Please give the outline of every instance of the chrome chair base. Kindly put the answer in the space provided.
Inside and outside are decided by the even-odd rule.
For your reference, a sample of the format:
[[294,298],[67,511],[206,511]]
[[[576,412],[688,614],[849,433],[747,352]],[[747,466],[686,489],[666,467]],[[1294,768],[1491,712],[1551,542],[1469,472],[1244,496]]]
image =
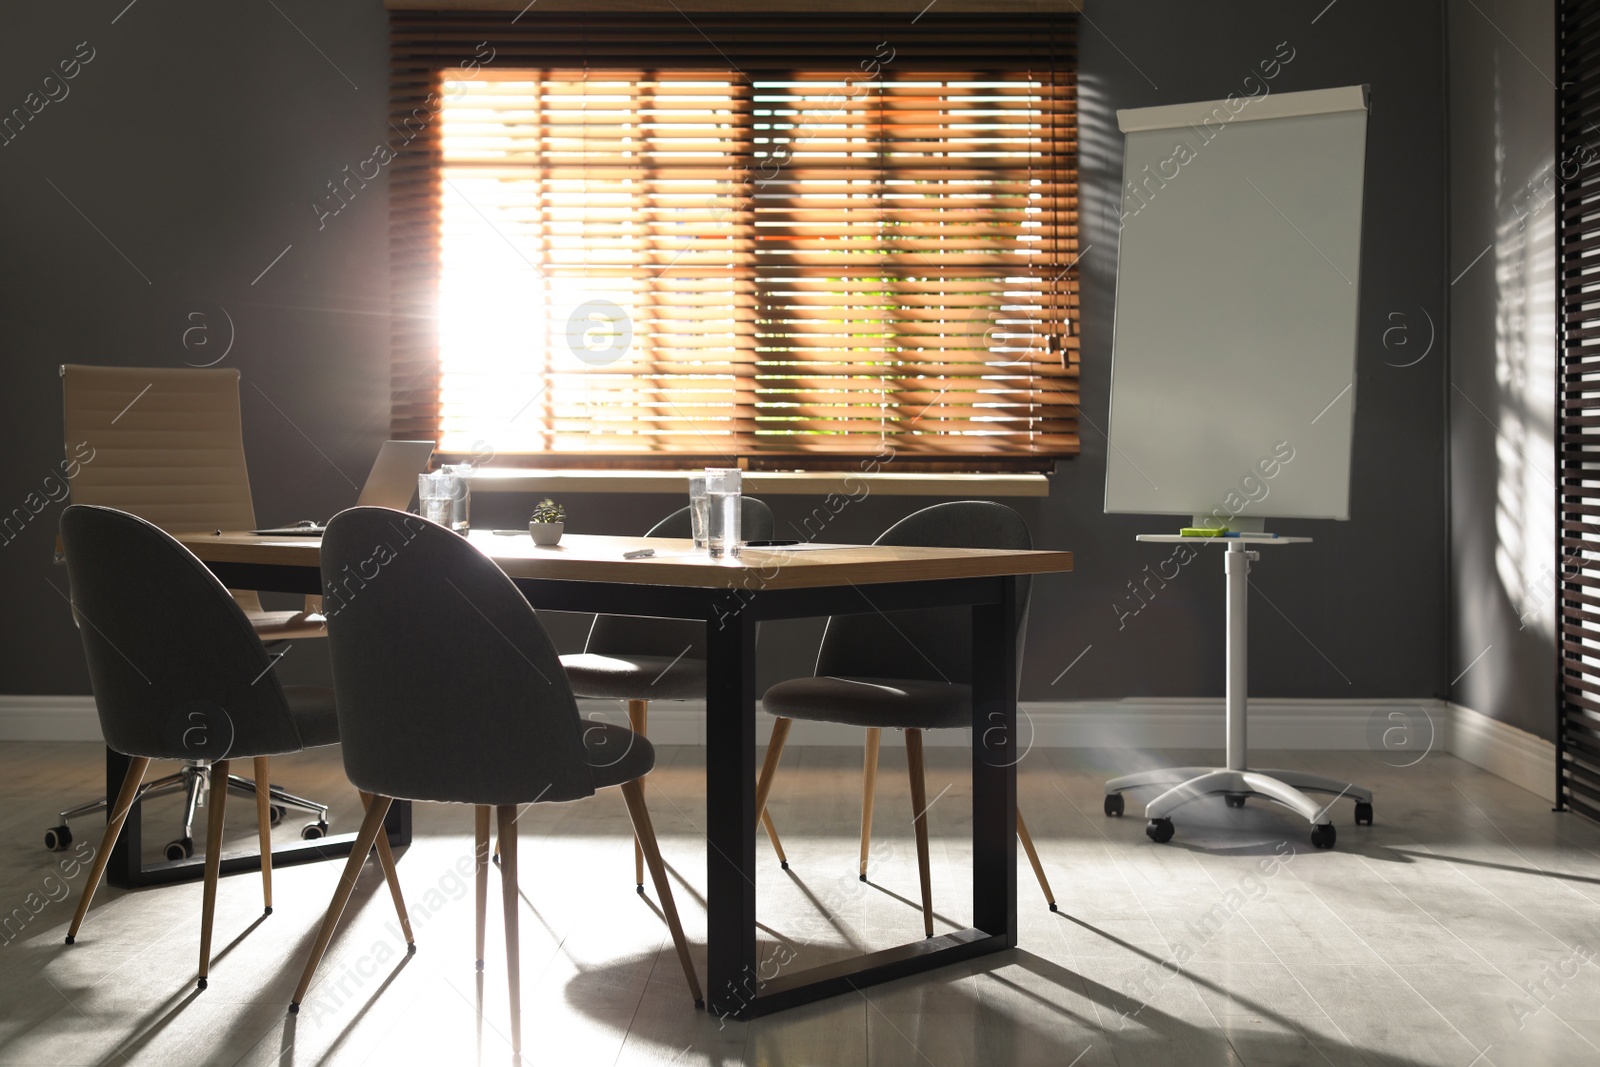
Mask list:
[[[165,853],[167,860],[174,861],[190,858],[193,853],[193,828],[197,810],[204,805],[204,798],[209,787],[210,765],[208,761],[187,761],[178,772],[147,782],[141,787],[137,797],[139,801],[180,793],[184,796],[181,836],[166,844]],[[315,815],[315,820],[302,829],[302,836],[312,840],[326,835],[328,806],[289,792],[277,786],[268,786],[274,826],[292,809]],[[71,820],[106,811],[108,802],[103,797],[59,812],[59,825],[45,832],[45,847],[51,851],[63,851],[71,845],[73,839],[69,824]],[[256,787],[254,780],[229,773],[228,786],[231,793],[254,798]]]

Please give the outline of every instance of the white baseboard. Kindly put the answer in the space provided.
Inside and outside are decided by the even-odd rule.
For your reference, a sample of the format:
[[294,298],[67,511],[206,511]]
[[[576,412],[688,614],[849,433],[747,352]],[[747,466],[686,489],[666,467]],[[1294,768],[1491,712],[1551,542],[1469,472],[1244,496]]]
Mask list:
[[1553,743],[1461,705],[1449,704],[1450,731],[1448,737],[1448,751],[1462,759],[1511,782],[1550,802],[1555,801],[1555,747]]
[[[1019,706],[1019,746],[1078,748],[1223,748],[1224,710],[1222,699],[1148,698],[1116,701],[1023,701]],[[1249,744],[1254,747],[1284,749],[1369,750],[1392,712],[1420,721],[1441,721],[1445,706],[1437,700],[1260,700],[1249,702]],[[652,703],[649,712],[649,737],[662,744],[703,744],[705,735],[704,704],[698,701]],[[861,729],[837,724],[795,722],[789,744],[860,746]],[[580,700],[583,715],[601,715],[608,721],[626,723],[622,702]],[[962,730],[931,731],[924,742],[930,746],[965,746],[971,740]],[[756,726],[763,742],[770,730],[771,717],[760,715]],[[1445,726],[1440,722],[1438,743],[1443,747]]]
[[93,698],[89,696],[61,695],[0,695],[0,741],[102,741],[102,735]]
[[[1554,800],[1554,744],[1468,708],[1436,700],[1257,700],[1249,704],[1249,746],[1270,749],[1374,751],[1381,747],[1384,730],[1399,722],[1415,733],[1430,731],[1432,747],[1455,755],[1548,800]],[[1067,748],[1223,749],[1224,714],[1221,699],[1163,698],[1114,701],[1024,702],[1020,705],[1018,745],[1025,747]],[[101,732],[91,696],[0,696],[0,741],[101,741]],[[706,727],[703,702],[656,702],[649,710],[649,735],[654,742],[665,745],[703,745]],[[860,746],[861,729],[837,724],[796,722],[789,744]],[[628,722],[622,702],[580,700],[581,714],[620,724]],[[926,735],[929,746],[964,746],[971,742],[964,730],[941,730]],[[772,718],[758,714],[758,739],[764,744],[770,732]]]

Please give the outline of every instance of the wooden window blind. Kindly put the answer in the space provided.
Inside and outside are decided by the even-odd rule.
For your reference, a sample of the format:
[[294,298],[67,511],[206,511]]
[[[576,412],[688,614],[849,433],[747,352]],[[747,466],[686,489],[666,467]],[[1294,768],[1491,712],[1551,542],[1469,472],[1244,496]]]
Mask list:
[[1077,451],[1077,229],[1074,41],[1071,17],[884,17],[547,15],[510,24],[504,13],[392,12],[392,128],[411,137],[392,163],[393,433],[436,438],[444,451],[527,455],[532,463],[688,464],[701,458],[769,468],[830,466],[885,452],[935,468],[1044,467]]
[[1557,805],[1600,820],[1600,137],[1595,132],[1600,119],[1600,2],[1565,0],[1558,6],[1557,183],[1558,372],[1557,377],[1557,654],[1558,660]]

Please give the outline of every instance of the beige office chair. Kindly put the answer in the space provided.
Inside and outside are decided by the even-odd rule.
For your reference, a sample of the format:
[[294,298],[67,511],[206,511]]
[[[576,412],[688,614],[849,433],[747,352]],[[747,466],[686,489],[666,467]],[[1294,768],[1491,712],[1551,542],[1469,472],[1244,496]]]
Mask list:
[[[172,534],[255,529],[256,525],[243,444],[238,370],[106,367],[62,365],[65,453],[80,464],[71,486],[72,503],[116,508],[139,516]],[[265,611],[256,592],[232,590],[233,595],[263,642],[325,636],[315,597],[300,611]]]
[[[66,459],[78,468],[70,480],[73,504],[111,507],[138,516],[172,534],[256,528],[243,443],[237,369],[107,367],[69,364],[61,366]],[[270,643],[326,636],[318,598],[308,597],[301,611],[266,611],[255,591],[230,590],[261,640]],[[194,760],[177,773],[146,784],[141,799],[182,791],[186,798],[182,835],[165,846],[167,860],[188,859],[193,853],[192,825],[205,788],[208,764]],[[272,823],[280,822],[289,807],[313,813],[316,820],[303,827],[302,836],[315,839],[327,831],[327,806],[274,788],[270,791]],[[46,848],[64,851],[72,841],[68,820],[106,809],[103,798],[60,812],[60,824],[46,832]],[[229,776],[230,788],[254,796],[255,783],[240,776]]]

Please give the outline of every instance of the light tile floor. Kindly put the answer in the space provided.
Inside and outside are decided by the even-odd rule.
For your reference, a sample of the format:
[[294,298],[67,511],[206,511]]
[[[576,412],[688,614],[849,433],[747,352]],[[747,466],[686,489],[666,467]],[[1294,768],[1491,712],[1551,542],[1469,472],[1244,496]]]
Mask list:
[[[1176,840],[1160,847],[1145,839],[1138,801],[1121,820],[1101,815],[1102,780],[1145,765],[1210,762],[1215,753],[1034,750],[1020,766],[1020,799],[1062,909],[1048,912],[1024,860],[1019,868],[1020,946],[1013,952],[743,1024],[695,1011],[653,899],[634,894],[626,815],[616,791],[577,804],[538,806],[521,820],[523,1017],[527,1061],[566,1064],[1150,1065],[1594,1064],[1600,1051],[1600,828],[1466,764],[1436,753],[1405,769],[1366,753],[1262,753],[1262,765],[1312,768],[1373,787],[1378,825],[1356,828],[1348,800],[1334,805],[1338,848],[1316,851],[1298,820],[1255,801],[1239,812],[1209,800],[1180,813]],[[0,949],[0,1064],[356,1064],[509,1062],[497,890],[491,889],[489,965],[481,978],[472,969],[472,886],[454,868],[471,850],[466,809],[418,807],[416,841],[399,862],[420,951],[407,959],[379,876],[370,866],[300,1016],[284,1010],[338,872],[332,863],[286,868],[275,873],[275,914],[264,919],[256,876],[229,876],[220,889],[211,988],[194,992],[200,901],[197,883],[125,893],[103,888],[76,946],[61,943],[84,874],[64,881],[41,836],[56,808],[97,791],[101,753],[89,744],[0,743],[0,918],[11,915]],[[885,745],[871,884],[855,879],[861,752],[845,748],[791,748],[772,800],[793,868],[783,873],[760,841],[761,949],[769,974],[914,939],[920,931],[904,754]],[[704,980],[704,803],[701,749],[664,749],[647,794]],[[969,794],[964,749],[929,749],[934,898],[941,928],[967,924]],[[279,783],[335,803],[335,822],[352,828],[357,805],[332,751],[281,760]],[[164,842],[176,804],[158,801],[146,817],[148,847]],[[248,847],[254,808],[234,802],[230,843]],[[78,834],[98,845],[93,819]]]

